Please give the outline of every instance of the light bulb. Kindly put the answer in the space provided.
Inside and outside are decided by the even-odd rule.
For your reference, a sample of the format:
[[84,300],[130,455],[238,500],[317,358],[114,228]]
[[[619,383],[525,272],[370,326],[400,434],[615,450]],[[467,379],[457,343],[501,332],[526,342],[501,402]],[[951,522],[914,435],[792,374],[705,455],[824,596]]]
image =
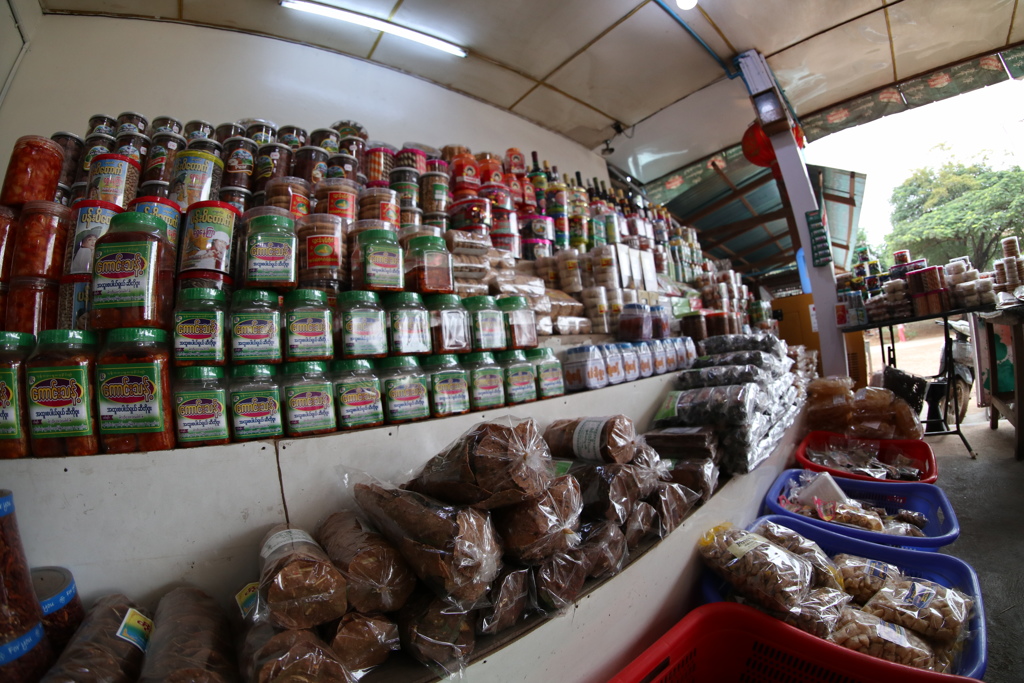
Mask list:
[[694,8],[698,4],[698,0],[676,0],[676,3],[679,9],[684,10],[689,10]]

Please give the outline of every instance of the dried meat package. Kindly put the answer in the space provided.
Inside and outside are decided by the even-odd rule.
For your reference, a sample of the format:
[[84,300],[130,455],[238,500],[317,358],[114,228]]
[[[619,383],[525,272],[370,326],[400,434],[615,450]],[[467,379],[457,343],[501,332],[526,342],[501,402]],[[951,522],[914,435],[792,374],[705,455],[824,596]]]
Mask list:
[[699,494],[680,484],[668,482],[659,482],[654,493],[648,498],[647,502],[653,505],[658,514],[658,524],[657,529],[659,537],[663,538],[677,528],[693,508],[699,499]]
[[392,651],[400,650],[400,645],[397,625],[387,616],[362,614],[358,612],[349,612],[329,629],[330,636],[328,643],[344,667],[350,671],[362,671],[384,663]]
[[535,574],[538,608],[549,613],[561,612],[573,604],[581,594],[588,575],[588,566],[582,554],[578,550],[565,553],[558,553],[552,556],[536,569]]
[[645,538],[657,535],[658,513],[655,507],[648,503],[641,501],[636,504],[623,525],[623,531],[629,552],[635,550]]
[[[78,630],[54,666],[41,681],[45,683],[136,683],[141,669],[148,633],[143,624],[153,625],[147,615],[141,612],[136,604],[123,595],[114,594],[103,597],[95,603]],[[120,635],[123,625],[128,627],[128,638]]]
[[303,629],[324,624],[340,617],[347,611],[346,582],[324,551],[306,532],[283,523],[274,527],[265,535],[260,552],[260,597],[267,607],[269,623],[278,628]]
[[231,683],[238,680],[230,624],[226,615],[213,598],[199,589],[183,587],[174,589],[161,598],[154,616],[154,629],[151,635],[139,683]]
[[602,578],[619,573],[629,557],[626,536],[617,524],[609,521],[586,523],[581,529],[583,541],[579,548],[588,568],[588,576],[592,578]]
[[502,540],[506,557],[525,564],[539,564],[555,553],[570,550],[578,544],[580,539],[578,532],[583,505],[579,482],[571,475],[564,475],[554,480],[549,488],[533,499],[493,512],[494,526]]
[[459,671],[475,647],[475,637],[471,614],[451,611],[450,604],[424,591],[414,595],[398,613],[397,618],[402,650],[425,665],[437,665],[447,673]]
[[615,463],[629,463],[634,459],[636,447],[636,431],[633,421],[625,415],[607,416],[557,420],[547,427],[544,433],[544,440],[549,444],[553,458],[578,459],[598,462]]
[[393,543],[419,578],[448,604],[464,611],[470,610],[484,603],[488,588],[501,569],[502,548],[488,513],[473,508],[447,505],[419,493],[372,484],[357,484],[354,489],[355,500],[381,533]]
[[531,569],[523,567],[506,566],[490,588],[491,605],[477,611],[476,633],[480,635],[494,635],[510,628],[522,618],[530,604],[530,590],[532,583]]
[[242,673],[247,683],[354,683],[354,679],[340,662],[336,654],[311,630],[290,630],[278,631],[265,620],[252,625],[246,634],[242,647],[240,658]]
[[351,608],[361,613],[390,612],[400,609],[415,589],[416,577],[409,565],[395,547],[381,535],[369,530],[353,511],[346,510],[331,514],[320,522],[314,533],[315,538],[347,582],[347,597]]
[[519,420],[511,417],[476,425],[426,464],[417,477],[407,484],[407,488],[451,503],[489,509],[515,504],[536,496],[546,489],[552,477],[549,450],[533,419]]
[[[598,465],[582,462],[567,462],[568,470],[579,482],[584,505],[583,514],[587,519],[608,520],[620,525],[624,524],[637,503],[641,498],[641,486],[636,470],[632,465],[604,464]],[[564,461],[557,461],[561,469]]]

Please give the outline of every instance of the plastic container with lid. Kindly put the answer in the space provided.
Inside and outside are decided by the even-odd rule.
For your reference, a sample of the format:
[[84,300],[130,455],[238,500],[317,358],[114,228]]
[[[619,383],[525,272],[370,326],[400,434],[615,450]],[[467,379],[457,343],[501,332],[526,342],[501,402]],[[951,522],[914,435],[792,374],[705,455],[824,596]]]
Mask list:
[[339,293],[337,323],[335,331],[335,346],[338,357],[346,359],[383,358],[388,352],[387,317],[376,293],[365,291],[349,291]]
[[389,175],[389,188],[397,193],[400,206],[417,206],[420,204],[419,187],[419,173],[415,168],[403,167],[397,167],[392,169]]
[[490,200],[483,198],[471,197],[455,201],[448,210],[451,229],[462,230],[491,230],[493,219]]
[[32,277],[19,277],[11,279],[9,292],[4,292],[7,297],[7,305],[5,317],[5,328],[9,331],[36,334],[43,330],[53,329],[57,327],[59,300],[59,283],[55,280]]
[[178,367],[195,366],[223,366],[227,364],[227,346],[226,341],[227,319],[227,297],[225,292],[211,288],[196,287],[182,290],[179,294],[175,310],[172,330],[173,338],[172,346],[174,365]]
[[149,129],[150,134],[155,134],[161,132],[172,132],[178,134],[182,133],[184,127],[181,121],[173,117],[163,115],[154,118],[151,123]]
[[128,211],[134,211],[158,217],[165,223],[165,233],[174,253],[176,264],[176,256],[181,220],[181,214],[176,203],[168,199],[154,196],[138,196],[128,206]]
[[607,380],[609,384],[618,384],[626,381],[624,364],[621,352],[616,344],[606,344],[599,347],[605,359]]
[[53,199],[60,179],[64,162],[64,152],[60,144],[49,138],[30,135],[21,137],[15,142],[7,168],[0,195],[0,204],[17,207],[31,201],[49,201]]
[[280,385],[277,378],[276,366],[255,364],[232,367],[232,379],[229,385],[229,401],[231,408],[232,431],[235,441],[276,438],[284,435],[284,422],[282,409]]
[[504,350],[508,347],[505,331],[504,315],[498,307],[496,299],[490,296],[474,296],[463,299],[463,304],[470,315],[473,346],[473,351],[499,351]]
[[422,359],[422,366],[429,377],[431,415],[438,418],[469,413],[470,403],[467,371],[460,366],[456,356],[452,355],[431,355]]
[[641,378],[651,377],[654,373],[654,358],[651,347],[646,342],[636,342],[633,345],[637,353],[639,370]]
[[677,343],[679,338],[668,338],[661,341],[664,350],[666,359],[666,372],[672,372],[681,369],[679,353]]
[[222,186],[218,194],[218,201],[232,205],[241,213],[248,211],[253,206],[254,200],[252,192],[244,188],[228,186]]
[[503,315],[507,347],[512,350],[522,350],[534,348],[538,345],[538,338],[535,313],[530,307],[525,297],[516,296],[497,299],[497,305]]
[[254,192],[265,191],[267,184],[271,179],[285,177],[290,173],[293,154],[292,150],[287,144],[272,142],[260,144],[257,153],[255,175],[252,182],[252,188]]
[[351,222],[357,218],[359,186],[354,180],[346,178],[336,177],[334,178],[325,178],[315,185],[314,194],[316,201],[315,212],[320,213],[326,213],[338,216]]
[[380,382],[371,362],[363,359],[333,361],[331,367],[338,427],[339,431],[380,426],[384,424],[384,417]]
[[537,401],[536,373],[534,364],[527,359],[523,351],[519,350],[509,350],[495,354],[496,362],[501,366],[507,405],[515,405]]
[[255,142],[245,137],[238,136],[227,139],[224,143],[223,153],[224,169],[221,182],[225,186],[237,187],[251,190],[253,185],[253,178],[256,167],[256,160],[259,148]]
[[603,388],[608,385],[607,368],[605,359],[598,347],[591,344],[567,349],[563,372],[567,391],[578,391]]
[[178,270],[181,275],[194,271],[231,276],[235,271],[232,266],[234,258],[241,258],[245,251],[245,242],[237,242],[242,236],[242,224],[247,222],[238,220],[242,216],[235,207],[230,204],[213,200],[196,202],[187,208],[184,225],[179,238],[178,253]]
[[293,125],[286,125],[280,127],[278,131],[278,140],[283,143],[288,145],[294,149],[298,149],[306,145],[309,136],[306,130],[300,127]]
[[424,298],[424,302],[429,311],[432,345],[433,351],[438,354],[467,353],[472,350],[472,331],[469,313],[462,304],[462,300],[456,295],[431,295]]
[[125,111],[120,114],[117,118],[117,129],[116,134],[135,133],[145,132],[148,127],[148,119],[143,115],[137,112]]
[[245,256],[244,280],[243,286],[247,288],[263,289],[285,292],[293,290],[298,286],[297,238],[293,219],[277,215],[263,215],[252,218],[249,222]]
[[327,373],[327,363],[320,361],[300,361],[285,364],[281,384],[283,399],[285,423],[285,432],[287,436],[304,436],[329,433],[337,431],[337,423],[333,400],[334,387]]
[[0,206],[0,283],[9,282],[14,258],[14,244],[17,232],[18,218],[14,211],[8,207]]
[[534,374],[536,379],[537,397],[543,399],[561,396],[565,394],[565,386],[561,362],[557,358],[551,348],[544,347],[526,350],[524,355],[534,366]]
[[646,304],[634,303],[624,304],[622,313],[619,319],[618,336],[619,340],[634,342],[651,340],[653,327],[649,308]]
[[654,339],[664,339],[670,337],[670,320],[668,310],[665,306],[657,305],[651,307],[652,335]]
[[653,369],[654,374],[658,375],[663,374],[667,371],[667,355],[662,341],[656,339],[645,343],[651,351],[652,355]]
[[177,432],[178,447],[196,447],[226,444],[230,442],[227,390],[223,367],[180,367],[177,372],[173,400]]
[[320,128],[312,131],[309,140],[310,145],[322,148],[333,154],[338,153],[339,149],[340,135],[335,131],[329,128]]
[[264,290],[245,289],[234,292],[230,317],[230,339],[231,359],[233,364],[280,364],[283,359],[281,339],[281,312],[277,293]]
[[29,430],[30,448],[35,457],[53,457],[91,455],[99,453],[99,442],[96,422],[95,401],[96,336],[91,332],[66,330],[48,330],[39,333],[37,346],[25,363],[26,415]]
[[12,277],[24,276],[57,279],[63,272],[63,264],[71,219],[70,208],[51,201],[30,201],[23,205],[18,220],[18,226],[14,232],[14,256],[10,273]]
[[98,133],[112,135],[117,131],[117,122],[115,118],[104,114],[96,114],[91,116],[90,115],[87,132],[87,136]]
[[92,160],[88,175],[87,198],[111,202],[125,208],[136,195],[141,171],[139,162],[127,156],[114,153],[97,154]]
[[421,175],[419,179],[419,194],[421,207],[425,213],[446,213],[449,207],[449,193],[450,177],[445,173],[429,172]]
[[298,244],[298,277],[300,283],[316,280],[327,280],[337,282],[340,287],[348,282],[348,266],[345,234],[348,221],[339,216],[328,214],[311,214],[300,219],[297,223],[296,233]]
[[390,174],[395,164],[395,149],[389,146],[384,146],[377,143],[368,143],[365,155],[365,172],[369,181],[374,182],[387,182]]
[[454,280],[452,272],[452,257],[443,238],[432,236],[424,236],[411,239],[405,265],[405,278],[409,290],[422,294],[454,294]]
[[260,144],[275,143],[277,138],[277,127],[273,122],[262,119],[253,119],[248,122],[245,132],[245,136]]
[[[204,120],[191,120],[185,123],[183,134],[188,140],[213,137],[217,129],[221,129],[221,125],[215,128],[213,124]],[[242,135],[245,130],[236,124],[222,124],[222,126],[237,126],[231,130],[238,135]]]
[[419,355],[429,355],[432,351],[430,328],[430,315],[418,294],[403,292],[386,295],[383,302],[386,314],[389,355],[394,356]]
[[50,138],[61,147],[63,152],[63,163],[58,185],[69,187],[75,182],[77,169],[81,161],[81,156],[84,151],[84,142],[82,138],[70,132],[62,131],[53,134]]
[[333,314],[328,304],[328,298],[325,292],[314,289],[300,289],[289,293],[285,298],[284,351],[286,361],[328,361],[334,358],[333,325]]
[[140,178],[141,176],[141,170],[147,163],[147,158],[149,150],[152,144],[151,138],[143,133],[133,132],[127,132],[116,135],[115,146],[115,153],[128,157],[140,165]]
[[457,199],[476,197],[481,183],[479,164],[470,152],[457,154],[451,161],[451,179],[453,196]]
[[334,151],[330,156],[327,162],[327,168],[326,179],[343,179],[356,180],[359,169],[359,162],[356,157],[346,153]]
[[294,219],[298,219],[310,213],[311,201],[313,197],[312,184],[303,178],[287,175],[272,178],[265,184],[265,205],[278,207],[289,211]]
[[357,247],[352,253],[351,264],[352,284],[354,289],[382,292],[401,292],[404,288],[405,283],[403,263],[403,252],[397,241],[395,233],[387,230],[370,229],[358,234]]
[[86,183],[93,160],[97,155],[110,153],[114,149],[115,139],[112,135],[101,133],[95,133],[85,138],[85,150],[81,157],[80,163],[76,171],[75,179],[76,183]]
[[505,406],[505,388],[503,370],[495,361],[493,354],[488,352],[472,352],[461,357],[461,365],[467,372],[467,377],[469,385],[471,410],[476,412]]
[[708,337],[708,330],[706,322],[706,311],[697,311],[691,313],[683,314],[680,320],[680,326],[683,334],[695,341],[702,341]]
[[175,424],[172,394],[171,360],[167,334],[163,329],[129,328],[112,329],[108,334],[106,344],[96,358],[97,419],[100,431],[100,441],[105,453],[124,453],[169,450],[175,447]]
[[385,418],[387,424],[398,424],[423,420],[430,417],[429,390],[429,380],[414,357],[403,356],[380,359],[376,365],[381,383]]
[[28,428],[26,420],[25,371],[25,362],[35,343],[35,337],[29,333],[9,332],[0,332],[0,459],[10,459],[30,456]]

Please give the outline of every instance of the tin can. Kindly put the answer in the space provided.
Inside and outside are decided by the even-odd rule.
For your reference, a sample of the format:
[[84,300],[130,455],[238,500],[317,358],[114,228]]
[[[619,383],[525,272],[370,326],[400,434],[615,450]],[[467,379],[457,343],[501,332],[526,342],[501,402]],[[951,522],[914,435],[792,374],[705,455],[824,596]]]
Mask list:
[[218,195],[224,167],[223,161],[215,155],[202,151],[185,149],[179,152],[176,156],[171,184],[171,199],[177,202],[182,212],[186,211],[193,203],[208,201]]
[[234,206],[220,201],[201,201],[189,207],[180,240],[179,259],[179,273],[196,270],[214,272],[230,276],[232,242],[236,219],[241,215]]
[[139,163],[126,156],[115,154],[101,154],[94,157],[89,174],[87,195],[89,199],[105,201],[124,207],[135,197],[141,169]]

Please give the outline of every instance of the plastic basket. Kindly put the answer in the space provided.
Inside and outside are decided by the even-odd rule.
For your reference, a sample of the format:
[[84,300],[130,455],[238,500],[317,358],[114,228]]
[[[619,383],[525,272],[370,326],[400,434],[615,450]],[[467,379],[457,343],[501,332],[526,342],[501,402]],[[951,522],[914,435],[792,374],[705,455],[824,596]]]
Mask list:
[[[954,587],[971,597],[975,605],[968,627],[970,638],[966,641],[956,666],[959,675],[981,679],[987,667],[987,642],[986,621],[980,584],[976,572],[964,561],[952,556],[890,547],[853,539],[810,524],[802,519],[772,515],[755,520],[750,529],[765,519],[789,528],[818,544],[824,552],[831,556],[841,553],[882,561],[897,566],[908,576],[924,579],[948,587]],[[701,578],[701,592],[705,601],[710,603],[724,601],[726,582],[704,567]]]
[[938,477],[937,465],[933,451],[927,443],[919,440],[870,440],[850,438],[843,435],[825,431],[812,431],[800,444],[795,453],[796,462],[805,469],[828,472],[834,477],[838,477],[888,483],[907,483],[891,480],[882,480],[840,469],[823,466],[809,460],[806,455],[807,449],[824,449],[830,440],[837,437],[856,443],[877,443],[880,447],[880,455],[889,450],[894,450],[908,458],[914,460],[921,471],[920,483],[935,483]]
[[934,551],[955,541],[960,532],[959,524],[950,502],[942,490],[934,484],[867,481],[840,478],[835,481],[848,497],[862,500],[893,513],[903,509],[924,513],[929,521],[923,530],[925,537],[896,536],[838,524],[800,515],[784,509],[778,502],[779,497],[788,490],[789,483],[798,480],[804,470],[791,469],[783,471],[769,489],[764,501],[764,513],[776,514],[805,521],[813,525],[850,537],[878,544]]
[[801,631],[747,606],[731,603],[716,603],[696,608],[628,666],[611,679],[611,683],[947,683],[971,679],[925,671],[894,664],[838,646]]

